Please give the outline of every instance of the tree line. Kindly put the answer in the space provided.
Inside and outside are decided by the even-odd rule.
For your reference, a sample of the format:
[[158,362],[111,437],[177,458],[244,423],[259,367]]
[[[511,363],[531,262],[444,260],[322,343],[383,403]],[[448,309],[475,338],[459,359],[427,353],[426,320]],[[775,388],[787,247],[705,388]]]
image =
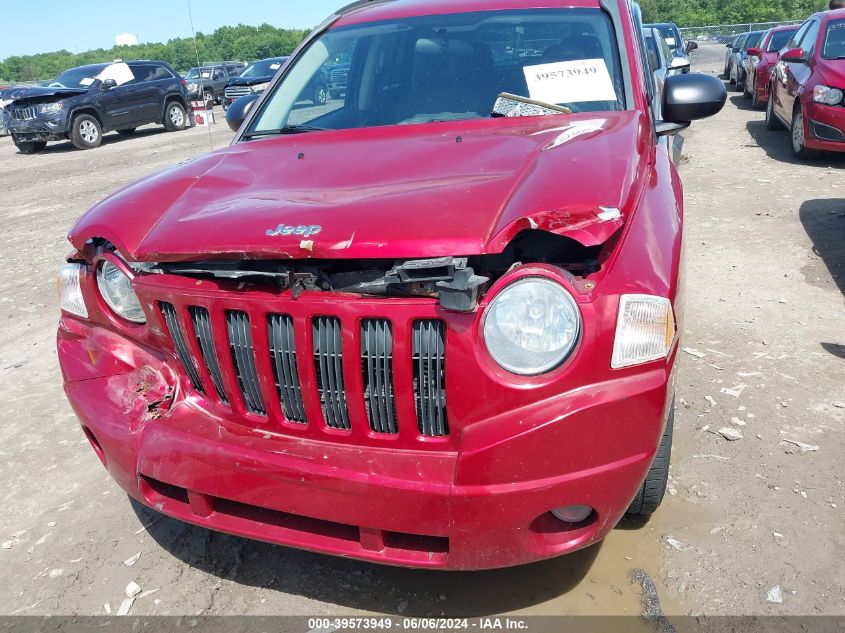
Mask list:
[[[65,69],[86,64],[112,61],[116,59],[156,59],[166,61],[179,71],[184,71],[196,65],[198,55],[200,61],[231,60],[249,61],[274,56],[290,54],[309,31],[277,28],[265,23],[258,27],[243,25],[221,27],[209,35],[197,33],[196,38],[176,38],[163,43],[144,43],[134,46],[119,46],[76,53],[63,50],[33,55],[11,56],[0,63],[0,82],[28,82],[50,79]],[[827,7],[827,0],[640,0],[646,22],[672,21],[681,26],[692,26],[800,20],[817,11]]]
[[640,0],[646,22],[674,22],[681,27],[710,25],[737,24],[802,20],[817,11],[827,9],[830,0]]
[[167,62],[180,72],[197,65],[197,56],[201,62],[229,60],[251,61],[264,58],[290,54],[307,34],[307,30],[277,28],[265,23],[258,27],[243,25],[221,27],[209,35],[198,32],[196,37],[170,39],[165,43],[143,43],[133,46],[115,46],[109,49],[99,49],[76,53],[65,50],[39,54],[9,57],[0,62],[0,82],[29,82],[51,79],[65,69],[86,64],[108,62],[118,59],[155,59]]

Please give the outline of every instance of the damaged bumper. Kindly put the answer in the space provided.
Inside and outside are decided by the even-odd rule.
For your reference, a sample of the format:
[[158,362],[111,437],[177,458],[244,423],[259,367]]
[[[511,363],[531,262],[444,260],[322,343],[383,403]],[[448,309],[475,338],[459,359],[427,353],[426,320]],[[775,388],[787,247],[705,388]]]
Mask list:
[[21,141],[53,141],[66,139],[68,132],[68,123],[66,114],[63,112],[56,115],[44,116],[29,120],[18,120],[12,117],[8,117],[7,124],[9,133],[14,135]]
[[[499,413],[465,426],[455,419],[453,442],[411,450],[398,446],[335,442],[330,429],[317,429],[308,436],[262,429],[206,401],[202,394],[185,389],[169,361],[110,330],[65,316],[58,331],[58,351],[68,397],[96,453],[116,481],[135,499],[169,516],[204,527],[268,542],[393,565],[448,569],[496,568],[526,563],[575,551],[601,540],[618,522],[645,477],[662,433],[672,391],[674,355],[666,363],[560,393],[516,409],[503,405]],[[551,508],[582,503],[595,510],[583,524],[567,525],[552,517]]]

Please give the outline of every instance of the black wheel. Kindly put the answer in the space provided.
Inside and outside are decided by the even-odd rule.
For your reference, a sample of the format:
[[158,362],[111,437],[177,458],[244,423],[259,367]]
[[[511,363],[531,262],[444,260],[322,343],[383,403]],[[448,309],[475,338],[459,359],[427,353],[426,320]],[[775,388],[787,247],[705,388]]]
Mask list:
[[766,129],[771,131],[783,129],[784,126],[774,113],[774,95],[770,91],[766,111]]
[[326,87],[322,85],[315,88],[312,100],[315,105],[325,105],[328,99],[328,92]]
[[752,87],[752,92],[751,96],[752,100],[752,107],[755,111],[761,109],[761,102],[758,96],[758,90],[756,85]]
[[22,154],[30,155],[43,151],[47,144],[46,142],[23,141],[19,140],[17,136],[13,134],[13,142],[20,152]]
[[749,101],[752,97],[752,92],[751,94],[749,83],[747,78],[745,78],[743,82],[743,95],[744,99],[749,99]]
[[800,160],[812,160],[819,157],[818,150],[808,149],[805,144],[805,134],[803,113],[802,108],[797,106],[793,115],[791,134],[793,155]]
[[736,79],[734,75],[734,65],[731,63],[729,67],[729,71],[728,75],[729,83],[733,87],[736,83]]
[[93,116],[86,114],[80,114],[75,117],[71,125],[71,133],[70,137],[74,146],[80,149],[92,149],[98,147],[102,142],[102,130],[99,122]]
[[118,134],[122,135],[123,136],[130,136],[135,133],[136,128],[128,128],[124,129],[118,130]]
[[179,131],[184,130],[187,126],[187,116],[186,111],[183,105],[177,101],[172,101],[167,104],[165,111],[165,115],[163,123],[166,131]]
[[662,438],[657,452],[643,484],[626,512],[627,515],[647,517],[654,513],[661,504],[667,487],[673,435],[674,415],[674,403],[673,401]]

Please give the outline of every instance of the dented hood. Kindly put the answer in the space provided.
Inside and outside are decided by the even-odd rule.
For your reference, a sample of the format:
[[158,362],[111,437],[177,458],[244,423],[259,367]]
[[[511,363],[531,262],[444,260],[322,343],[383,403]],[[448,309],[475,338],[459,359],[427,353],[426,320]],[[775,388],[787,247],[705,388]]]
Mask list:
[[88,92],[88,88],[77,89],[71,88],[45,87],[32,87],[15,94],[14,98],[16,102],[24,103],[30,100],[36,99],[40,101],[50,98],[54,98],[57,100],[73,96],[77,96]]
[[80,219],[69,237],[78,250],[91,238],[106,238],[129,260],[162,262],[222,258],[409,258],[500,253],[515,235],[525,229],[538,228],[574,238],[587,246],[603,243],[621,227],[644,186],[650,142],[638,112],[625,112],[453,122],[286,135],[239,143],[135,183],[100,203]]

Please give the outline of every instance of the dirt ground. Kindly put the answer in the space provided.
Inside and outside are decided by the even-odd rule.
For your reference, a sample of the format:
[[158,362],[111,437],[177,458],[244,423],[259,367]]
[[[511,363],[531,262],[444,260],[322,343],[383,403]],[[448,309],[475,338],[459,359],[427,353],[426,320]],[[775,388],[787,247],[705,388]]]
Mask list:
[[[653,579],[665,614],[845,614],[845,590],[842,458],[845,453],[845,276],[845,157],[798,165],[792,160],[786,132],[766,132],[762,116],[734,93],[722,114],[687,132],[682,173],[686,189],[687,302],[682,355],[670,493],[664,505],[647,525],[623,524],[602,544],[571,556],[515,569],[478,573],[442,573],[392,569],[267,545],[191,527],[131,504],[92,453],[62,392],[54,341],[58,312],[54,273],[70,249],[64,237],[71,225],[93,203],[132,180],[229,142],[226,124],[169,134],[151,126],[130,139],[109,135],[105,146],[85,153],[57,144],[40,155],[20,156],[9,139],[0,139],[0,201],[2,269],[0,284],[0,479],[0,614],[102,614],[117,611],[130,580],[145,591],[133,603],[131,614],[290,614],[315,615],[369,613],[414,615],[567,614],[637,614],[644,584],[631,578]],[[722,47],[703,48],[694,57],[697,69],[714,71],[722,62]],[[729,443],[717,431],[727,426],[739,430],[744,438]],[[783,602],[767,602],[767,592],[779,585]]]

